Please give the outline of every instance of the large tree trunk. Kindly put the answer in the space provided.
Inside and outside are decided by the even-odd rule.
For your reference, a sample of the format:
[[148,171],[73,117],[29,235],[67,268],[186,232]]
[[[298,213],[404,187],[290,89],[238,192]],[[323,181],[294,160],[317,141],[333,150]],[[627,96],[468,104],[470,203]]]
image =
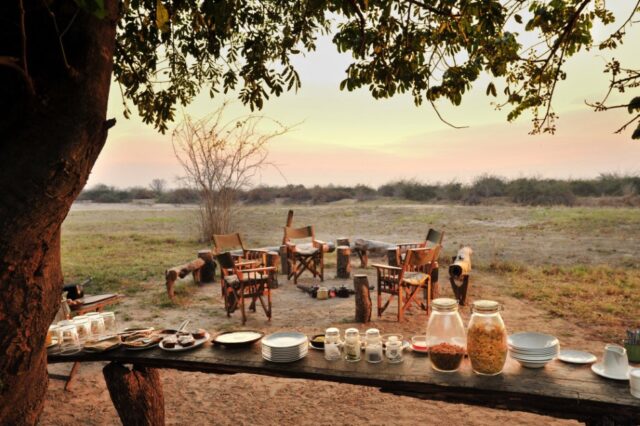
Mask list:
[[[0,27],[0,187],[0,377],[0,424],[35,424],[42,410],[47,385],[45,335],[59,305],[63,279],[60,263],[60,227],[73,201],[81,190],[103,146],[111,123],[105,121],[113,58],[118,5],[115,0],[106,0],[107,18],[100,20],[80,10],[62,40],[63,54],[52,16],[44,5],[48,4],[61,31],[67,27],[78,8],[72,0],[45,2],[38,0],[24,0],[24,38],[21,29],[21,1],[0,1],[0,14],[4,22]],[[18,58],[16,62],[7,65],[6,57]],[[26,57],[26,72],[22,61]]]

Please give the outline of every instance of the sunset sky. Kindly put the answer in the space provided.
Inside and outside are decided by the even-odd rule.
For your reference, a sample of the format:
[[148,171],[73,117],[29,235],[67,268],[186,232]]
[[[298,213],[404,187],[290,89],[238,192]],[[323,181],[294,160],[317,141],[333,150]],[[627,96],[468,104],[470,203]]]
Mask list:
[[[606,91],[607,80],[602,71],[606,59],[599,51],[584,52],[569,60],[567,68],[568,78],[557,89],[554,107],[559,116],[556,135],[530,136],[530,117],[524,116],[514,123],[506,122],[507,111],[495,111],[484,92],[489,80],[485,75],[457,108],[444,101],[438,105],[448,121],[470,128],[455,130],[440,122],[429,106],[415,107],[410,96],[398,96],[389,100],[374,100],[367,91],[341,92],[338,86],[350,61],[349,55],[339,54],[328,37],[318,42],[318,50],[294,61],[303,82],[301,89],[269,100],[260,113],[290,125],[299,123],[292,132],[271,142],[269,160],[279,168],[266,168],[255,184],[283,185],[288,184],[366,184],[376,186],[391,180],[405,178],[431,182],[457,180],[467,182],[484,172],[504,176],[592,177],[604,172],[640,173],[640,141],[630,140],[632,128],[619,136],[612,133],[630,117],[624,110],[596,114],[583,102],[600,100]],[[116,117],[118,123],[111,131],[105,147],[93,170],[88,186],[103,183],[120,187],[145,186],[154,178],[163,178],[172,187],[182,171],[172,151],[170,135],[160,135],[136,116],[128,120],[122,116],[122,102],[118,87],[114,83],[109,104],[109,117]],[[640,34],[637,26],[626,35],[627,43],[614,54],[628,65],[640,68],[640,57],[637,53]],[[211,100],[204,94],[184,111],[199,118],[217,109],[225,98]],[[250,112],[237,101],[229,108],[229,118]],[[596,29],[596,40],[603,39],[611,30]]]

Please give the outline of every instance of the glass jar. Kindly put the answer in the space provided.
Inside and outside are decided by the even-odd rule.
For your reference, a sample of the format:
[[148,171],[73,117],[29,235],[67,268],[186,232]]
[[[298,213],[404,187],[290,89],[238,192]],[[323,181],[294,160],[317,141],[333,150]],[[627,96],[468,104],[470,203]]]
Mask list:
[[501,307],[497,301],[481,300],[473,303],[472,307],[473,313],[469,323],[467,348],[471,364],[474,372],[483,375],[496,375],[501,373],[505,364],[508,351],[507,338],[507,332],[501,316],[499,312]]
[[365,358],[367,362],[372,363],[380,363],[383,359],[383,354],[382,341],[380,333],[378,329],[373,328],[367,330],[366,333]]
[[385,354],[390,364],[391,363],[399,363],[403,362],[403,357],[402,353],[403,349],[403,341],[399,340],[397,336],[393,335],[388,338],[386,343]]
[[351,362],[356,362],[360,361],[361,357],[360,353],[361,351],[361,347],[360,336],[359,331],[355,328],[350,328],[345,331],[345,341],[344,345],[345,355],[345,360]]
[[72,319],[73,324],[76,326],[79,339],[81,343],[84,343],[92,337],[91,327],[91,323],[89,318],[85,316],[77,316]]
[[426,344],[429,351],[429,355],[431,366],[436,370],[446,372],[456,371],[459,367],[465,354],[466,342],[466,335],[464,326],[458,311],[458,304],[456,300],[449,298],[437,298],[432,301],[432,312],[429,318],[427,327]]
[[324,348],[324,353],[325,359],[329,361],[333,361],[341,359],[340,340],[340,332],[338,328],[333,327],[326,329],[325,333]]

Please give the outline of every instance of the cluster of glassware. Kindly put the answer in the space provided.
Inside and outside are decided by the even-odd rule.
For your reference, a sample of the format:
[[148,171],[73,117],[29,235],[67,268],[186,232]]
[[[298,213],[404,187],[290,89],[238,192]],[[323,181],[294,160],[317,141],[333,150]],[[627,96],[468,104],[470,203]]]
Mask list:
[[485,375],[496,375],[501,373],[504,367],[508,350],[507,341],[507,332],[500,314],[501,305],[497,302],[486,300],[476,301],[472,307],[472,315],[466,331],[458,311],[458,304],[454,299],[444,298],[439,298],[432,301],[433,311],[430,316],[427,327],[426,345],[429,349],[429,356],[431,365],[435,370],[449,372],[458,370],[466,351],[469,357],[473,371],[478,374]]
[[59,321],[58,323],[50,326],[47,335],[47,346],[50,353],[66,355],[75,353],[81,350],[84,345],[90,341],[95,341],[112,336],[117,334],[117,326],[114,312],[92,312],[84,315],[77,316],[72,319]]
[[393,335],[388,338],[383,348],[382,337],[378,329],[373,328],[366,330],[364,341],[362,342],[359,330],[355,328],[350,328],[345,331],[344,341],[341,340],[340,332],[338,328],[332,327],[325,330],[324,349],[325,358],[329,361],[334,361],[344,359],[349,362],[357,362],[361,360],[362,347],[364,342],[364,357],[366,361],[370,363],[381,363],[385,357],[389,363],[399,363],[403,361],[402,355],[403,343],[401,339]]

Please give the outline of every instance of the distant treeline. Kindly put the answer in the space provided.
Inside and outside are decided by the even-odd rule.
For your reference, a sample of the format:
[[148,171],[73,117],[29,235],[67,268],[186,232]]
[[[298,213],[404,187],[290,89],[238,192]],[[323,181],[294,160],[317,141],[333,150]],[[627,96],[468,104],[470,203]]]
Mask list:
[[[596,179],[570,179],[566,180],[533,178],[507,179],[495,176],[485,175],[478,177],[470,184],[455,182],[430,184],[411,180],[401,180],[387,183],[377,188],[373,188],[365,185],[347,186],[337,186],[333,185],[306,187],[302,185],[289,185],[280,187],[260,186],[237,194],[238,201],[249,204],[264,204],[279,201],[284,202],[317,204],[333,202],[345,199],[353,199],[361,201],[389,197],[424,202],[450,202],[474,205],[483,203],[496,198],[522,205],[575,205],[579,197],[617,197],[628,205],[640,205],[640,176],[609,174],[602,174]],[[107,203],[115,203],[128,202],[139,199],[153,199],[159,203],[182,204],[199,202],[199,195],[196,190],[183,188],[158,191],[142,187],[135,187],[123,190],[104,185],[98,185],[82,192],[78,199]]]

